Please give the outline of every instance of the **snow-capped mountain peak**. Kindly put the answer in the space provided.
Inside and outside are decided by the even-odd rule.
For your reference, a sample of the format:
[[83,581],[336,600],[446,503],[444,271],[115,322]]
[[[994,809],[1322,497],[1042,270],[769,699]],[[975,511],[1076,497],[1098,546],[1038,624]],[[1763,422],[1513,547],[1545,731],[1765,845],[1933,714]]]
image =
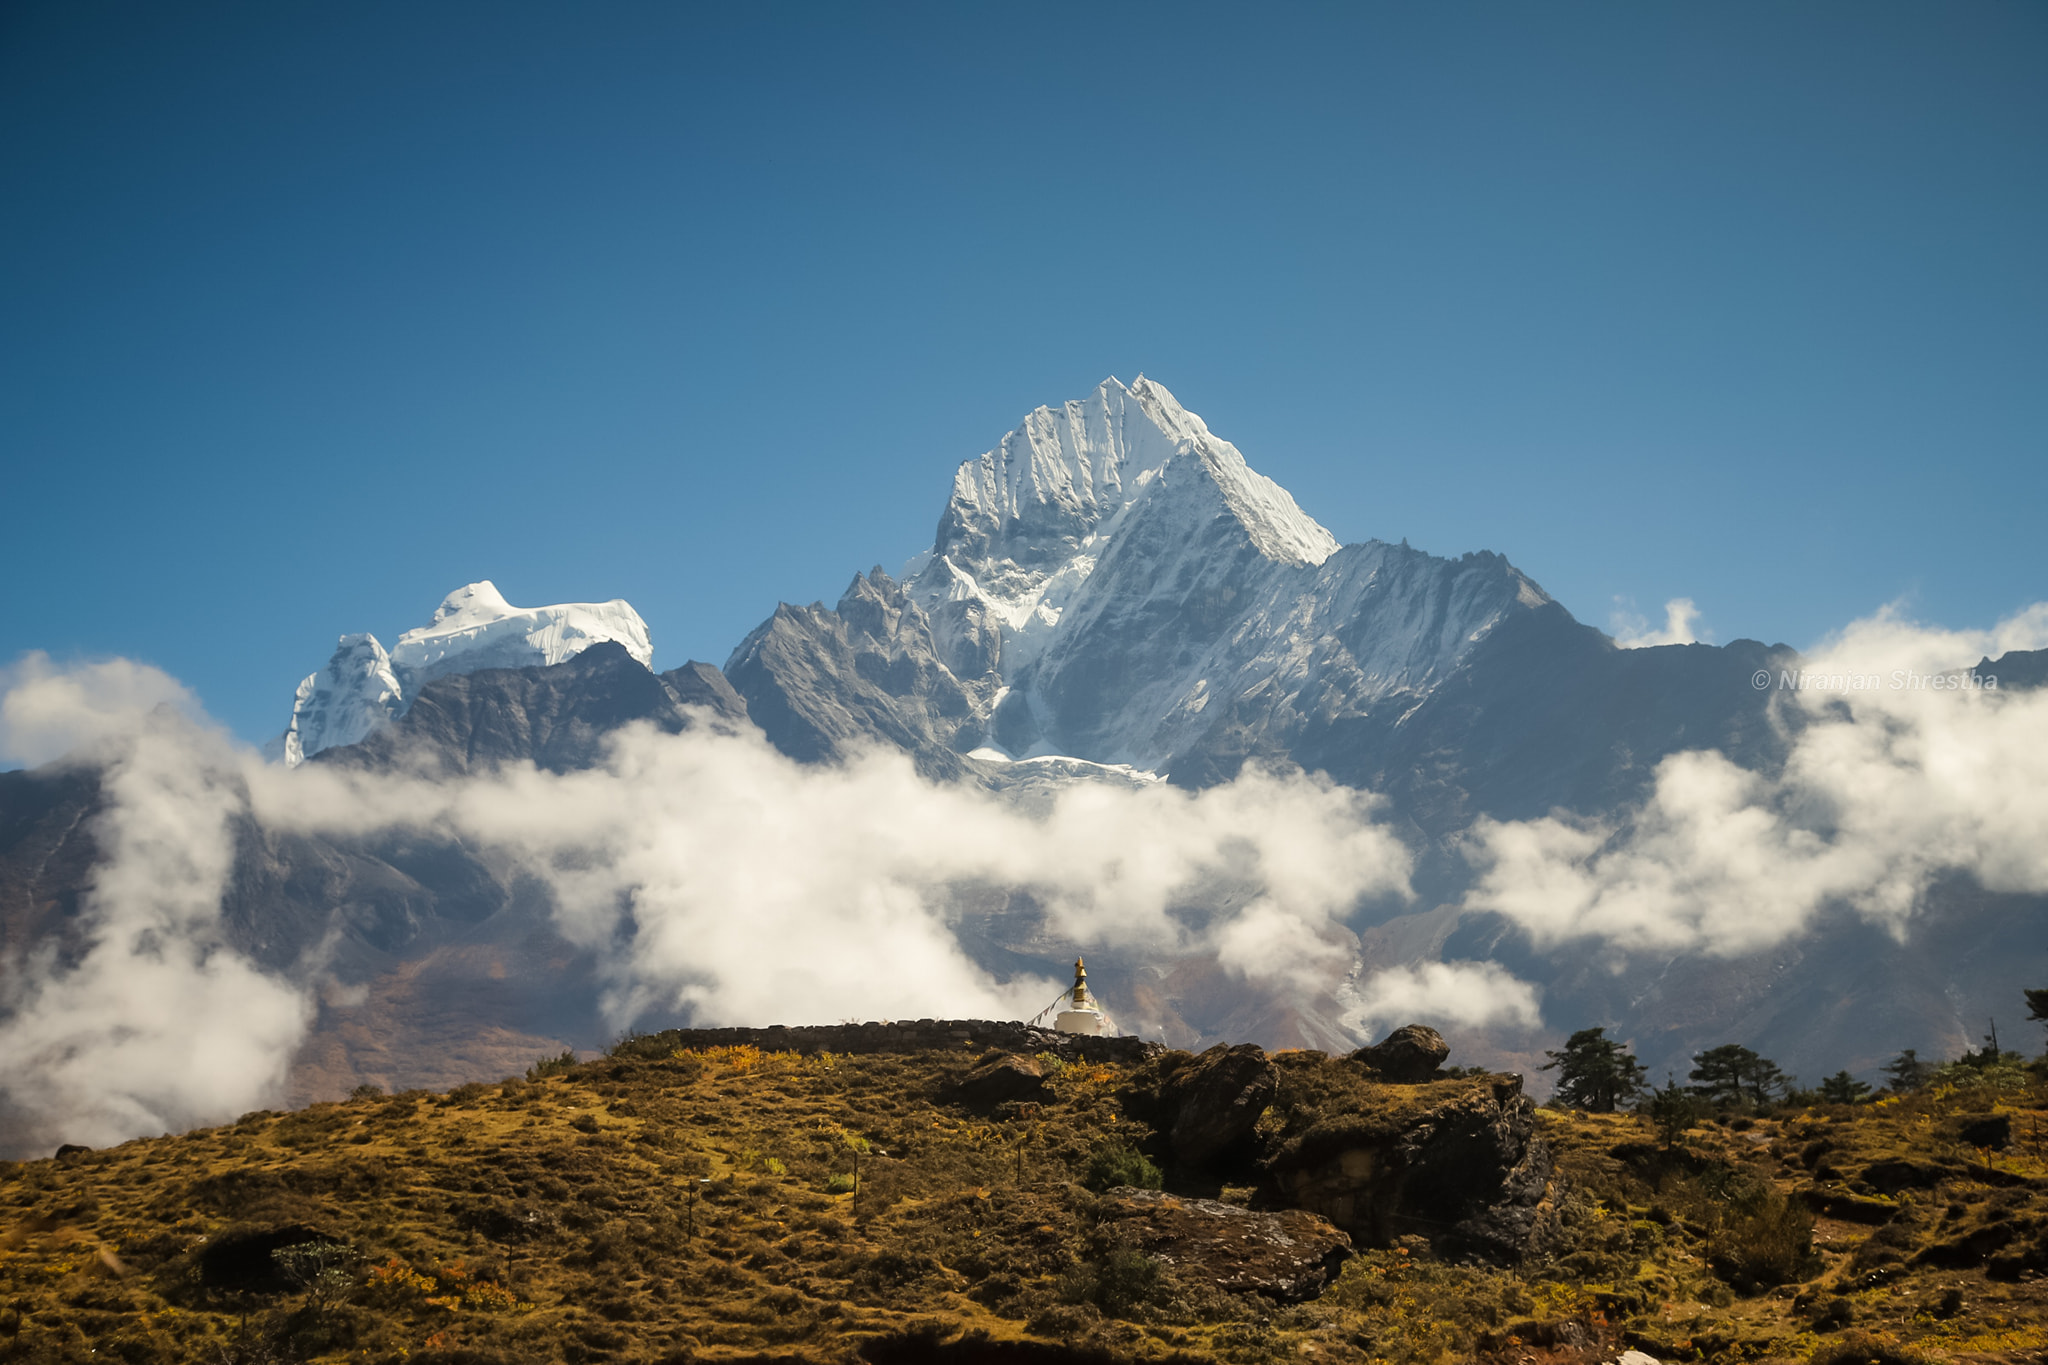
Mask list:
[[326,667],[306,677],[298,687],[287,731],[268,750],[292,767],[326,748],[357,743],[378,726],[405,713],[420,688],[437,677],[482,670],[558,664],[603,641],[618,641],[641,665],[652,667],[651,639],[645,622],[624,599],[519,609],[508,602],[490,580],[480,580],[447,594],[426,626],[404,632],[388,653],[373,634],[344,635]]
[[973,598],[1003,626],[1008,665],[1020,666],[1035,656],[1118,532],[1142,501],[1161,510],[1187,493],[1221,506],[1261,555],[1280,564],[1318,565],[1338,549],[1337,539],[1300,509],[1285,489],[1250,469],[1237,447],[1215,435],[1163,385],[1142,375],[1128,387],[1112,375],[1086,398],[1036,409],[992,450],[959,466],[933,550],[910,565],[912,596],[929,610],[943,602]]
[[932,772],[960,771],[959,755],[1021,759],[1054,755],[1146,771],[1230,772],[1249,734],[1282,751],[1297,732],[1391,725],[1461,667],[1473,649],[1516,613],[1544,609],[1549,599],[1497,555],[1451,561],[1377,541],[1345,547],[1158,382],[1142,377],[1128,386],[1110,377],[1085,398],[1034,410],[991,450],[959,466],[933,548],[906,564],[900,585],[877,570],[858,581],[836,608],[784,608],[744,641],[726,666],[764,729],[808,758],[833,754],[858,734],[878,734],[917,750]]
[[451,672],[560,663],[601,640],[617,640],[643,666],[652,665],[652,648],[647,626],[634,609],[621,598],[602,603],[575,603],[527,609],[513,607],[488,579],[454,590],[440,603],[429,625],[405,632],[390,652],[394,665],[411,688]]

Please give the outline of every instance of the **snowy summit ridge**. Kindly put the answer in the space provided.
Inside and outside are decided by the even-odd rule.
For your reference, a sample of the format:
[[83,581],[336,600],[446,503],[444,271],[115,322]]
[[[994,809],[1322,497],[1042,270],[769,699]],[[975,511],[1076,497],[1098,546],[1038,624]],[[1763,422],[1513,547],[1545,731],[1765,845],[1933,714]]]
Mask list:
[[1017,635],[1055,626],[1070,591],[1086,578],[1130,507],[1170,482],[1168,468],[1178,465],[1210,484],[1261,554],[1280,563],[1319,564],[1339,548],[1335,537],[1300,509],[1285,489],[1249,468],[1238,448],[1211,433],[1201,418],[1185,409],[1163,385],[1142,376],[1129,387],[1110,376],[1086,399],[1036,409],[994,449],[959,466],[934,547],[916,579],[926,600],[979,598]]
[[373,634],[344,635],[328,665],[299,683],[288,728],[269,750],[291,767],[327,748],[357,743],[381,724],[403,715],[421,686],[449,674],[562,663],[601,641],[617,641],[643,666],[652,666],[649,628],[626,600],[520,608],[510,605],[490,580],[480,580],[447,594],[427,626],[405,631],[388,653]]
[[830,756],[862,734],[913,747],[934,774],[963,772],[962,757],[992,763],[1051,755],[1150,772],[1232,771],[1246,747],[1284,749],[1293,730],[1337,714],[1395,718],[1435,689],[1508,615],[1552,606],[1544,592],[1496,554],[1448,560],[1377,540],[1345,547],[1158,382],[1142,377],[1128,386],[1110,377],[1085,398],[1034,410],[991,450],[958,466],[932,548],[906,564],[900,584],[879,569],[856,577],[836,608],[784,606],[735,650],[726,670],[776,742],[805,755]]

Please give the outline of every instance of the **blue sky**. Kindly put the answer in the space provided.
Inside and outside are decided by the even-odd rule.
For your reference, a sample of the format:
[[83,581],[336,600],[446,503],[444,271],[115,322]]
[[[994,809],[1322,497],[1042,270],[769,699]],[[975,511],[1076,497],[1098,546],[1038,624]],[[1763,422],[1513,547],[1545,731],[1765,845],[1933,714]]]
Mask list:
[[0,654],[127,655],[166,667],[251,740],[282,728],[293,686],[349,630],[395,637],[460,582],[488,576],[519,604],[626,596],[652,624],[659,666],[724,655],[781,600],[834,599],[854,570],[928,544],[956,461],[986,449],[1031,406],[1081,395],[1107,374],[1155,376],[1343,539],[1402,538],[1437,553],[1501,550],[1586,621],[1690,595],[1712,636],[1806,643],[1892,599],[1948,626],[1981,626],[2048,593],[2048,8],[2032,4],[1266,6],[105,5],[19,1],[0,11]]

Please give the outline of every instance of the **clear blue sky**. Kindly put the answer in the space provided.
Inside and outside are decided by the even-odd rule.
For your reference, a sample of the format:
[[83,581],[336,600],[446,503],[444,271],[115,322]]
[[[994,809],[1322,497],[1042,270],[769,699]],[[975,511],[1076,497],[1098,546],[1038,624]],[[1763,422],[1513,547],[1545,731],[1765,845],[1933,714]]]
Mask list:
[[2048,8],[2040,4],[1108,5],[124,4],[13,0],[0,21],[0,654],[131,655],[170,669],[247,738],[281,728],[294,684],[349,630],[395,637],[462,581],[489,576],[520,604],[626,596],[650,620],[660,666],[724,655],[781,600],[834,599],[854,570],[927,545],[956,462],[987,448],[1031,406],[1081,395],[1107,374],[1158,377],[1343,539],[1404,538],[1436,553],[1501,550],[1585,620],[1691,595],[1714,636],[1805,642],[1894,598],[1949,626],[1984,625],[2048,591]]

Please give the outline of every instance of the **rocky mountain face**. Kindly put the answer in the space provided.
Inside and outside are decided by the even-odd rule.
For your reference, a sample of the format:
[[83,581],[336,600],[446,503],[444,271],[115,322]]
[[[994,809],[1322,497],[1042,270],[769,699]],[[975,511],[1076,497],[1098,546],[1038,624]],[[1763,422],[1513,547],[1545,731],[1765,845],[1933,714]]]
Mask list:
[[321,750],[316,761],[369,769],[401,768],[438,777],[458,776],[512,762],[529,762],[547,771],[564,772],[595,766],[611,731],[640,720],[665,733],[678,733],[690,727],[692,706],[731,727],[748,724],[746,704],[714,666],[693,662],[664,674],[655,674],[617,642],[598,643],[558,665],[452,674],[424,684],[404,716],[380,726],[356,744]]
[[804,761],[829,761],[861,741],[909,749],[932,775],[993,777],[1018,761],[1052,756],[1134,768],[1194,788],[1230,779],[1251,759],[1293,765],[1397,796],[1401,810],[1434,839],[1452,835],[1481,813],[1512,819],[1552,809],[1602,810],[1640,791],[1659,758],[1683,748],[1717,747],[1743,763],[1768,764],[1783,746],[1747,676],[1790,652],[1750,642],[1629,650],[1583,625],[1497,553],[1447,559],[1385,541],[1343,547],[1156,382],[1110,380],[1086,400],[1038,410],[990,452],[960,467],[932,549],[914,560],[900,583],[879,567],[857,576],[834,608],[783,606],[736,649],[724,670],[771,742]]
[[835,609],[784,607],[737,648],[725,669],[774,743],[795,755],[828,758],[859,738],[911,748],[932,771],[961,771],[961,754],[996,764],[1052,754],[1158,772],[1195,786],[1232,775],[1247,757],[1289,758],[1305,743],[1336,747],[1327,731],[1382,715],[1390,722],[1432,693],[1507,621],[1554,604],[1538,587],[1495,554],[1450,561],[1379,541],[1345,548],[1154,381],[1106,382],[1087,400],[1035,412],[994,450],[961,466],[934,545],[898,583],[879,568],[856,578]]

